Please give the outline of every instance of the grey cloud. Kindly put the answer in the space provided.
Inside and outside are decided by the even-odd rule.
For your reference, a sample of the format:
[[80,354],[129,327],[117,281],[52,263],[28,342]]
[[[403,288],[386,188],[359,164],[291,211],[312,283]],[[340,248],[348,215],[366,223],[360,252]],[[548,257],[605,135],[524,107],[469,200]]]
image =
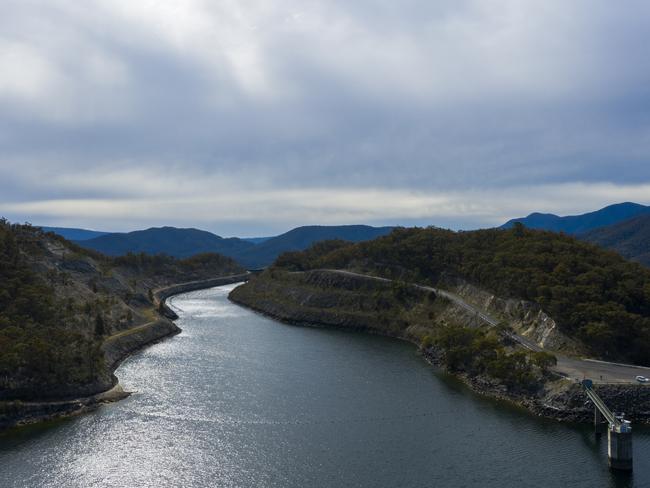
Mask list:
[[[305,189],[412,191],[422,194],[462,194],[472,200],[478,191],[519,194],[521,187],[610,183],[622,188],[650,181],[650,96],[650,69],[645,51],[650,30],[650,7],[645,1],[627,1],[625,7],[604,0],[571,2],[465,1],[261,1],[173,1],[155,6],[126,0],[77,2],[60,0],[39,4],[5,0],[0,26],[0,186],[5,213],[21,218],[19,203],[79,199],[130,199],[140,186],[149,188],[147,174],[169,173],[210,193],[200,182],[229,180],[230,188],[250,186],[274,196],[282,226],[310,217],[294,212],[296,203],[278,198],[282,191]],[[489,215],[469,215],[455,207],[423,217],[408,209],[388,221],[444,223],[481,226],[517,210],[503,203]],[[98,178],[121,173],[135,180],[126,185],[67,184],[79,173]],[[148,192],[149,198],[165,198],[169,188]],[[41,216],[50,220],[82,218],[62,214]],[[378,218],[350,209],[350,214],[374,222]],[[193,219],[180,213],[169,217],[179,224]],[[269,225],[252,219],[246,223],[251,229]],[[565,211],[574,211],[578,203],[567,199]],[[166,215],[147,215],[145,219],[165,221]],[[540,199],[538,211],[553,206]],[[94,215],[100,221],[109,222],[107,215]],[[339,208],[341,222],[348,217]]]

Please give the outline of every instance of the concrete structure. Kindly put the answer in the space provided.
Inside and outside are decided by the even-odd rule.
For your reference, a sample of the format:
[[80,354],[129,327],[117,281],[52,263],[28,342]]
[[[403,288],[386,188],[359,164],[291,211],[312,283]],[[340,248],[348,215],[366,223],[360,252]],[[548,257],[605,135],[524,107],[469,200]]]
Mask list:
[[589,399],[593,402],[595,410],[594,415],[594,423],[596,434],[600,435],[603,423],[602,420],[604,418],[608,425],[608,464],[611,469],[630,471],[633,469],[633,455],[632,432],[631,423],[624,419],[623,415],[615,415],[605,404],[593,389],[593,382],[587,379],[582,381],[582,385]]
[[629,421],[624,421],[620,424],[616,425],[610,425],[608,431],[608,459],[609,467],[613,469],[632,471],[633,465],[632,430]]
[[597,436],[601,435],[607,431],[607,423],[599,409],[595,407],[594,410],[594,429]]

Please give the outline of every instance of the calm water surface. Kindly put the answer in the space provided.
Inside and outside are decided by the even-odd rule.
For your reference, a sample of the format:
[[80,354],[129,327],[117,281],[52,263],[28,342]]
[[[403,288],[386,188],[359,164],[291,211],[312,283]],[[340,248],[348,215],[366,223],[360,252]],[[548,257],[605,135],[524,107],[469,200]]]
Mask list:
[[379,337],[330,330],[292,327],[274,322],[228,302],[229,286],[182,295],[170,300],[181,316],[182,334],[151,347],[127,360],[116,372],[125,388],[136,392],[130,398],[87,415],[0,436],[0,487],[425,487],[650,487],[650,432],[635,429],[635,473],[630,476],[614,476],[606,467],[606,441],[596,441],[588,427],[570,426],[537,419],[520,410],[479,397],[445,375],[436,372],[421,359],[412,345]]

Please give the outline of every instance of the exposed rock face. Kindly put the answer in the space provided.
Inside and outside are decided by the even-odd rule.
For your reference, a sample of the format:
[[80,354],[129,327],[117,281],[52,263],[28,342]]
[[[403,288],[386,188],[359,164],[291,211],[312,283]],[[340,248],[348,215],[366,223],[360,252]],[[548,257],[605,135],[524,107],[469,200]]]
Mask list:
[[569,352],[581,352],[582,349],[579,344],[560,331],[554,319],[544,312],[540,306],[534,303],[523,300],[509,299],[504,299],[496,296],[465,282],[458,280],[448,280],[441,285],[450,289],[459,295],[468,302],[507,322],[521,335],[531,339],[545,349]]

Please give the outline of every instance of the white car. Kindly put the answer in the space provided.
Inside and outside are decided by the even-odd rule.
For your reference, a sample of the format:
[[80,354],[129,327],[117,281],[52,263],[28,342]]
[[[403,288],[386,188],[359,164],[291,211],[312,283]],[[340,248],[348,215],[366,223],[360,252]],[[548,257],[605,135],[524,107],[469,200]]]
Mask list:
[[649,379],[643,376],[639,375],[635,377],[636,380],[641,383],[646,383],[650,381]]

